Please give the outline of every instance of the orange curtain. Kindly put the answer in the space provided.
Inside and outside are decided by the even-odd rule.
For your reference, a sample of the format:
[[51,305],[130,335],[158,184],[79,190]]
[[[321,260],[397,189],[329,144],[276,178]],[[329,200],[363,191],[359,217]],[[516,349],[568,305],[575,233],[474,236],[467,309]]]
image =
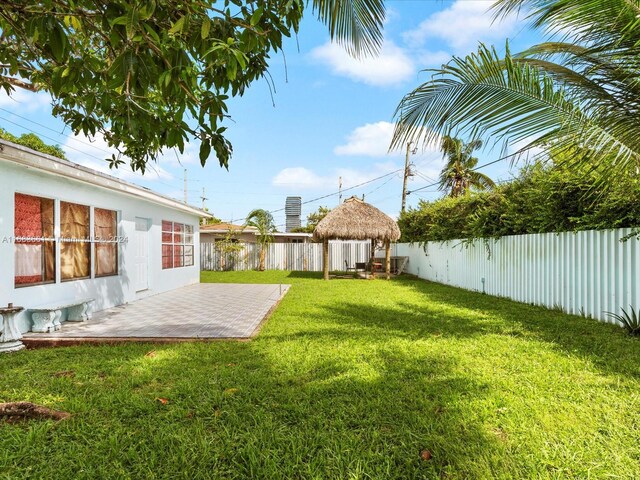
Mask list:
[[53,240],[54,234],[54,200],[16,193],[14,197],[14,234],[17,238],[15,244],[15,285],[25,285],[55,281],[55,244]]
[[94,209],[94,234],[96,242],[95,245],[95,260],[96,276],[113,275],[117,274],[117,256],[118,246],[116,242],[117,232],[117,212],[109,210],[97,208]]
[[61,278],[64,280],[82,278],[90,277],[90,244],[89,240],[90,232],[89,207],[87,206],[64,202],[60,202],[60,224],[62,241],[61,246]]

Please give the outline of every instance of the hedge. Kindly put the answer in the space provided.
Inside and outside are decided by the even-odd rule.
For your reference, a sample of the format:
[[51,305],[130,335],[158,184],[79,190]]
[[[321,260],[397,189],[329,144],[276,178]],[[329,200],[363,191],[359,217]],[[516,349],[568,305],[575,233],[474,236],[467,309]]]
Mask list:
[[522,169],[518,177],[489,191],[471,193],[457,198],[446,197],[435,201],[420,201],[417,208],[411,208],[399,217],[399,225],[402,232],[401,241],[410,242],[443,241],[453,239],[496,238],[507,235],[588,230],[596,230],[640,226],[640,178],[636,170],[623,177],[611,178],[603,175],[602,168],[589,170],[553,165],[536,164]]

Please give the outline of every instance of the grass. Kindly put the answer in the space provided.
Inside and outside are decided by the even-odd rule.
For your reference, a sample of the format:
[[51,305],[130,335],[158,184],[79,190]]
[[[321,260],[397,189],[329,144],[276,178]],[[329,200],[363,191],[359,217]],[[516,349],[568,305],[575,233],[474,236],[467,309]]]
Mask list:
[[[293,287],[254,341],[153,345],[91,346],[33,350],[0,356],[0,401],[27,400],[73,413],[69,421],[0,425],[0,478],[135,478],[316,479],[465,478],[640,478],[640,342],[619,328],[591,320],[409,278],[370,281],[338,280],[323,282],[317,274],[280,272],[203,273],[203,282],[291,283]],[[433,457],[425,462],[419,455],[427,449]]]

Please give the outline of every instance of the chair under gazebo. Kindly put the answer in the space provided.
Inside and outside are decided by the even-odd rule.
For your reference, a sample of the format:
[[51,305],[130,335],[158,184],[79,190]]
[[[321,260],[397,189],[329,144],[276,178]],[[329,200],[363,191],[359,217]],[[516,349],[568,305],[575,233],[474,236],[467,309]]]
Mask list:
[[313,235],[314,240],[323,242],[323,271],[325,280],[329,280],[329,240],[372,240],[371,259],[371,266],[374,262],[375,244],[380,241],[384,243],[385,249],[385,271],[388,279],[390,275],[390,244],[400,238],[401,233],[397,224],[393,219],[375,207],[355,197],[351,197],[330,212],[318,224],[314,230]]

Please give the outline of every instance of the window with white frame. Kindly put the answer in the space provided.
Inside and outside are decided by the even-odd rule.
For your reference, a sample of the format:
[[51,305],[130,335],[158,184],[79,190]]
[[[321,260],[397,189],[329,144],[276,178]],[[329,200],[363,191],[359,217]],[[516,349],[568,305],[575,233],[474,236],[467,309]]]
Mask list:
[[54,236],[55,221],[54,212],[54,200],[25,194],[15,193],[14,201],[15,270],[14,275],[14,282],[16,287],[55,282],[55,256],[56,244]]
[[[50,199],[15,192],[14,200],[15,271],[14,276],[15,287],[19,287],[56,282],[56,256],[59,254],[60,280],[67,281],[114,275],[118,275],[118,215],[116,211]],[[59,239],[55,236],[56,226],[59,230]],[[60,245],[59,250],[55,249],[58,241]],[[60,218],[55,218],[58,211]],[[57,202],[60,210],[55,208]]]
[[61,236],[60,255],[60,262],[61,278],[63,281],[68,280],[83,279],[90,278],[91,272],[91,252],[90,229],[90,206],[60,201],[60,232]]
[[94,208],[94,254],[95,276],[98,277],[109,276],[118,274],[118,254],[117,231],[117,212],[112,210]]
[[194,262],[194,231],[193,226],[171,221],[162,220],[162,268],[165,269],[177,268],[185,266],[193,266]]

